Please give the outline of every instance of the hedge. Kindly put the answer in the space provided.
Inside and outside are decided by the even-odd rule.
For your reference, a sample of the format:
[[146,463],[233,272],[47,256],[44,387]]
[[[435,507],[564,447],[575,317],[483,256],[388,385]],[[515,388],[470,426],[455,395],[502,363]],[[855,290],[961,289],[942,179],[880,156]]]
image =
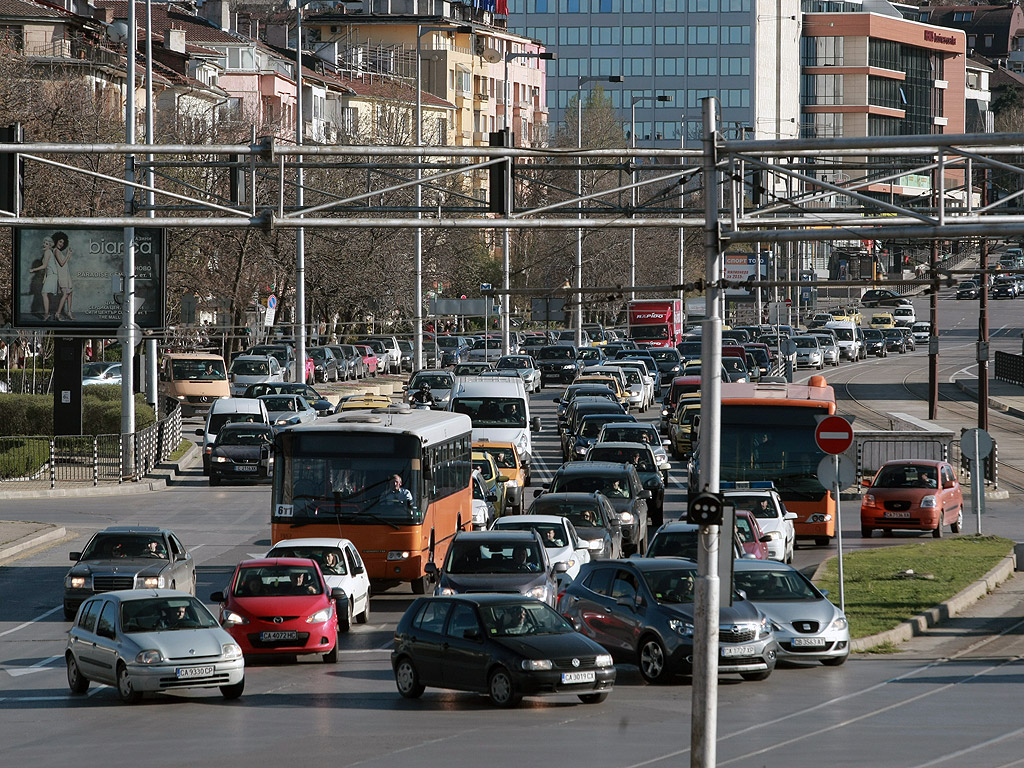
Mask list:
[[[0,430],[4,436],[25,435],[53,435],[53,396],[47,395],[1,394],[0,399]],[[120,387],[116,385],[97,385],[88,387],[83,393],[83,435],[120,434],[121,426],[121,414]],[[155,421],[153,409],[146,403],[144,395],[138,394],[136,398],[136,429],[140,430],[152,425]]]
[[3,445],[0,449],[0,479],[31,476],[40,470],[49,459],[49,444],[41,440],[3,441]]

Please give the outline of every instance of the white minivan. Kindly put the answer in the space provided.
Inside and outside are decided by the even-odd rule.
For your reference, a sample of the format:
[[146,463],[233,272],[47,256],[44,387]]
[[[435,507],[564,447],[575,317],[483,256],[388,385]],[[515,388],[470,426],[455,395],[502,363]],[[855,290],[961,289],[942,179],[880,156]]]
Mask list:
[[532,454],[532,432],[539,432],[541,428],[540,417],[531,418],[528,399],[522,378],[518,376],[478,376],[474,377],[456,377],[449,404],[449,410],[466,414],[471,417],[473,441],[490,440],[514,443],[523,465],[526,481],[529,485]]
[[824,327],[834,331],[839,348],[841,357],[851,361],[859,360],[866,358],[866,351],[861,330],[855,323],[848,321],[834,321],[826,323]]
[[196,430],[195,435],[203,437],[202,452],[204,474],[208,475],[212,448],[221,427],[227,423],[248,421],[269,425],[269,416],[264,402],[257,398],[241,398],[231,397],[217,400],[213,402],[207,415],[205,427]]

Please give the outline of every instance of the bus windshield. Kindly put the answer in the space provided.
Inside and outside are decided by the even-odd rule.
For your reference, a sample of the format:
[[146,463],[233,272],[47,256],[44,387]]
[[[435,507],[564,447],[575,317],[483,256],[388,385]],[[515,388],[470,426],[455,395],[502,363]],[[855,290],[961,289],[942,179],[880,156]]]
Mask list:
[[815,415],[827,415],[827,408],[779,405],[769,408],[759,405],[729,405],[724,403],[721,412],[721,477],[722,481],[773,480],[779,488],[786,488],[785,498],[797,500],[819,500],[826,492],[817,479],[817,467],[822,455],[815,442],[814,435],[816,426]]

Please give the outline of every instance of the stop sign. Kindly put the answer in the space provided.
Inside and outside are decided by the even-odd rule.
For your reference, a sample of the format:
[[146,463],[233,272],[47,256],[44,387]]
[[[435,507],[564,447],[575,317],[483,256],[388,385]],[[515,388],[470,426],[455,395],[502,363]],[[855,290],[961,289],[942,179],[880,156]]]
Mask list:
[[834,455],[843,453],[850,447],[853,441],[853,432],[851,424],[841,416],[831,415],[821,420],[815,429],[815,439],[819,448],[826,453]]

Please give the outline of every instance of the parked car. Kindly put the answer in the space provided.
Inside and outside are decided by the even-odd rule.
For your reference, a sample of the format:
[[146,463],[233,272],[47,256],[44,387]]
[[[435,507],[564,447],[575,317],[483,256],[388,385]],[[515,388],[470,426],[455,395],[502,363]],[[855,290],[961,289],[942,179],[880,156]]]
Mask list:
[[768,539],[766,543],[768,558],[787,563],[792,562],[795,548],[795,531],[793,521],[797,519],[796,513],[787,511],[781,497],[773,487],[754,487],[763,483],[752,483],[749,489],[724,490],[723,496],[727,503],[731,503],[739,510],[746,510],[752,514],[763,535]]
[[[415,364],[415,351],[413,341],[399,339],[398,344],[401,354],[400,370],[403,372],[408,371],[413,372]],[[426,338],[424,341],[424,366],[428,365],[427,342]]]
[[[664,683],[677,676],[691,674],[695,617],[693,587],[697,569],[696,563],[676,558],[645,558],[613,561],[594,561],[583,567],[579,578],[567,586],[559,602],[559,612],[579,625],[583,633],[594,640],[620,661],[637,665],[642,676],[648,683]],[[775,668],[778,646],[770,620],[749,600],[738,599],[730,606],[721,606],[719,616],[719,673],[739,673],[744,680],[759,681],[767,679]]]
[[69,558],[74,564],[64,578],[63,607],[64,618],[70,620],[74,618],[79,606],[94,595],[114,591],[140,589],[177,589],[195,594],[195,561],[173,532],[163,528],[144,526],[111,526],[93,534],[83,551],[70,551]]
[[334,603],[346,597],[343,590],[329,588],[316,562],[310,559],[290,558],[262,558],[243,561],[238,564],[225,591],[212,593],[209,600],[220,604],[220,623],[231,635],[247,656],[321,654],[325,663],[336,663],[338,659],[338,622]]
[[379,363],[376,352],[370,346],[355,343],[354,347],[361,356],[366,376],[377,375]]
[[567,518],[551,515],[519,515],[502,517],[494,521],[491,531],[517,530],[522,531],[536,531],[540,536],[551,563],[566,563],[565,577],[576,579],[583,564],[590,561],[590,549],[587,540],[578,536],[573,525]]
[[539,535],[534,532],[508,531],[457,532],[450,544],[446,557],[440,569],[433,563],[427,563],[426,571],[437,576],[436,595],[447,596],[466,593],[485,592],[519,593],[554,606],[557,592],[556,574],[568,570],[564,564],[551,563]]
[[573,525],[579,537],[587,542],[591,558],[614,559],[622,556],[622,528],[620,516],[605,496],[599,492],[591,493],[546,493],[536,497],[528,512],[529,515],[549,515],[556,516],[569,520]]
[[228,373],[232,397],[240,397],[250,385],[260,383],[285,382],[285,372],[280,366],[276,358],[268,355],[241,355],[232,360]]
[[598,644],[575,631],[574,627],[546,604],[510,595],[478,595],[449,597],[417,598],[403,616],[396,627],[391,661],[399,694],[408,699],[420,698],[427,686],[487,693],[495,706],[506,708],[517,706],[524,695],[551,694],[574,694],[586,705],[604,702],[616,679],[613,659]]
[[225,699],[237,699],[244,690],[244,661],[241,648],[218,624],[207,608],[192,595],[171,589],[133,589],[109,592],[89,599],[83,604],[68,635],[65,656],[68,686],[73,695],[85,694],[93,681],[113,686],[122,702],[135,703],[147,692],[162,692],[187,688],[218,688]]
[[122,371],[120,362],[91,362],[83,364],[83,370],[82,385],[85,386],[106,384],[120,386],[122,382]]
[[269,421],[275,431],[300,424],[314,422],[317,417],[317,413],[302,396],[290,394],[272,394],[259,397],[266,407]]
[[239,480],[247,482],[270,482],[273,477],[274,457],[273,452],[274,430],[270,425],[241,422],[227,424],[220,430],[212,446],[210,457],[209,482],[210,486],[217,486],[224,480]]
[[[356,380],[363,378],[367,375],[367,370],[363,359],[363,355],[352,345],[331,345],[330,348],[334,354],[339,363],[339,371],[343,370],[342,378],[345,380],[352,379]],[[344,362],[344,367],[342,370],[342,362]]]
[[324,346],[308,347],[307,352],[314,362],[314,377],[317,382],[338,381],[342,379],[342,369],[344,364],[339,362],[331,348]]
[[934,538],[943,536],[943,527],[949,525],[952,533],[960,533],[963,521],[963,496],[956,474],[951,465],[944,461],[917,459],[902,459],[887,462],[880,468],[872,480],[863,482],[865,489],[861,504],[861,532],[863,537],[871,537],[877,527],[890,536],[895,529],[906,529],[932,531]]
[[911,303],[909,299],[887,289],[868,289],[861,297],[861,302],[862,306],[867,307],[891,306],[893,307]]
[[300,538],[281,540],[264,556],[269,559],[278,558],[291,558],[310,559],[316,562],[330,590],[341,589],[345,595],[336,599],[336,609],[339,632],[348,632],[354,623],[367,624],[370,614],[370,584],[366,569],[357,548],[350,540],[342,538]]

